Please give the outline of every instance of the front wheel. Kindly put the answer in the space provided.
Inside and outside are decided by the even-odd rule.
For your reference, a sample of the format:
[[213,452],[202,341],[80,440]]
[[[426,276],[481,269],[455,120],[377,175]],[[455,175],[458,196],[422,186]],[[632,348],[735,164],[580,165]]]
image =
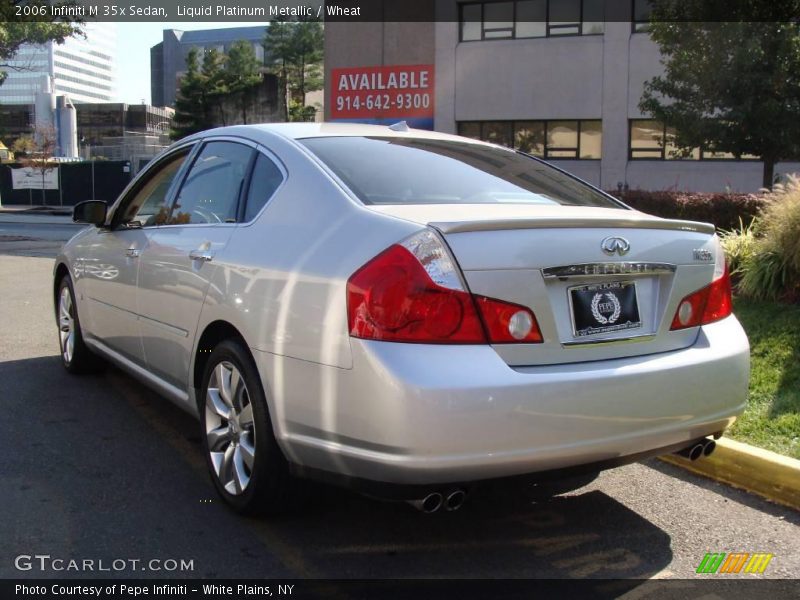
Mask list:
[[288,506],[292,482],[287,463],[274,437],[265,396],[254,362],[242,344],[230,339],[217,346],[209,357],[198,402],[201,418],[204,450],[212,480],[218,492],[227,503],[238,512],[248,514],[281,512]]
[[71,374],[84,373],[96,371],[102,367],[102,360],[92,353],[86,345],[83,339],[80,323],[78,317],[74,291],[69,275],[64,275],[59,283],[56,313],[62,364]]

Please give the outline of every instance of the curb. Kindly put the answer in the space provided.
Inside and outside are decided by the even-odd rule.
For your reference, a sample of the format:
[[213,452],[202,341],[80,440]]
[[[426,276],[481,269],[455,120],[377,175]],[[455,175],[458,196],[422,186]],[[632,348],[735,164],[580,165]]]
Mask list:
[[795,459],[729,439],[723,438],[716,441],[717,446],[714,453],[709,457],[694,461],[675,455],[668,455],[660,457],[663,461],[686,469],[691,472],[705,476],[761,496],[776,503],[800,510],[800,460]]

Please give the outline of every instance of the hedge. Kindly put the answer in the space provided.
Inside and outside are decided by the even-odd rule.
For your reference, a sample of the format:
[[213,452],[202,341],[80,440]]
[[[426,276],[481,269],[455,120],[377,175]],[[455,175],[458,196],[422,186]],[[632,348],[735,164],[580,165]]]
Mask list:
[[767,202],[763,195],[736,193],[689,193],[685,192],[632,190],[620,192],[616,191],[608,192],[628,205],[642,212],[665,218],[672,218],[713,223],[718,230],[730,230],[739,227],[740,219],[746,226]]

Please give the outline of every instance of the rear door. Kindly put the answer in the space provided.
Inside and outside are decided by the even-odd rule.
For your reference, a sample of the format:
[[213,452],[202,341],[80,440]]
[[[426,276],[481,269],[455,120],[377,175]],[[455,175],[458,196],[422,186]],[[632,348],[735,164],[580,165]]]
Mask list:
[[237,225],[240,205],[255,154],[255,146],[239,139],[210,139],[200,148],[182,181],[163,224],[147,231],[148,244],[140,259],[138,286],[141,337],[146,361],[149,369],[172,384],[184,388],[188,380],[189,366],[198,320],[209,285],[224,259],[224,250]]

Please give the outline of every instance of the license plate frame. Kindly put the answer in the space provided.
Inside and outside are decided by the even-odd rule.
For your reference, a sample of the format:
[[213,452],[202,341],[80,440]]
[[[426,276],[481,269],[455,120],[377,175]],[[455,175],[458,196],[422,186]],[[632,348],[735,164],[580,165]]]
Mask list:
[[642,322],[638,299],[638,290],[635,281],[616,281],[572,286],[567,289],[573,336],[577,338],[591,338],[600,335],[641,328]]

